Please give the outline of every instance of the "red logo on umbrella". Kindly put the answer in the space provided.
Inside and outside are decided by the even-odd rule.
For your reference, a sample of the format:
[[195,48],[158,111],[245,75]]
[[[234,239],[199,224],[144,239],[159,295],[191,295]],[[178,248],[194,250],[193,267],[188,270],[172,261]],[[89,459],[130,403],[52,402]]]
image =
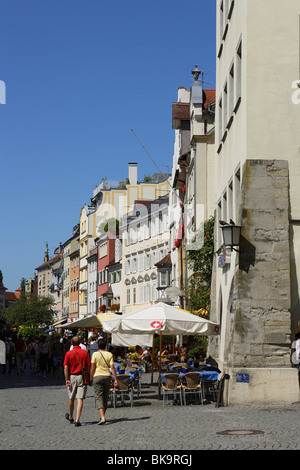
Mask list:
[[153,328],[155,328],[155,329],[163,326],[163,322],[158,321],[154,321],[149,325]]

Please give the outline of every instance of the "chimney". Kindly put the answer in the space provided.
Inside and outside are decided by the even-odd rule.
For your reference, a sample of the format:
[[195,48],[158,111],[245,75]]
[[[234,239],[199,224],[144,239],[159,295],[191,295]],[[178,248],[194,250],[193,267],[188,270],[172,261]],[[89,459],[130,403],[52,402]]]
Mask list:
[[137,185],[137,163],[129,163],[129,184],[132,185]]

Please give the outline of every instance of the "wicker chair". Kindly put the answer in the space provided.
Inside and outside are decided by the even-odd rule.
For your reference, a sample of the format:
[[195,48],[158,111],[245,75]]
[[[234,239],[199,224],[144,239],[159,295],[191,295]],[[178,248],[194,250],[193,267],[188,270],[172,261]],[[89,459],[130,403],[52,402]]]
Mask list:
[[166,403],[166,400],[170,394],[173,398],[175,401],[177,394],[180,398],[180,403],[182,406],[182,389],[179,377],[179,374],[175,373],[168,373],[164,374],[164,380],[162,384],[163,404],[164,407]]
[[202,388],[201,377],[199,373],[195,372],[189,372],[185,374],[184,375],[182,382],[182,390],[184,405],[186,405],[186,395],[191,394],[200,396],[199,397],[199,402],[200,400],[202,405],[203,403],[203,397]]
[[129,374],[120,374],[122,375],[117,375],[118,386],[117,387],[114,391],[114,408],[117,404],[117,400],[119,396],[121,400],[121,403],[125,403],[124,402],[125,397],[128,397],[130,399],[131,407],[133,406],[133,393],[132,380],[132,376]]

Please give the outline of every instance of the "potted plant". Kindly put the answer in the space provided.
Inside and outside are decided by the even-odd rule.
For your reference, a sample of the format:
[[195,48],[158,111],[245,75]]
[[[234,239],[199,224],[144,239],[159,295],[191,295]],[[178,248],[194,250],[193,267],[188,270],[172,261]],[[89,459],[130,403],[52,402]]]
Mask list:
[[103,314],[106,310],[106,305],[104,304],[99,307],[100,312],[103,312]]
[[118,369],[118,373],[120,374],[124,374],[125,372],[125,366],[124,362],[120,362],[122,363],[119,363]]
[[137,353],[131,353],[129,356],[130,363],[131,362],[137,363],[139,360],[139,354]]
[[110,310],[114,312],[116,311],[118,312],[120,308],[120,304],[113,304],[110,306]]

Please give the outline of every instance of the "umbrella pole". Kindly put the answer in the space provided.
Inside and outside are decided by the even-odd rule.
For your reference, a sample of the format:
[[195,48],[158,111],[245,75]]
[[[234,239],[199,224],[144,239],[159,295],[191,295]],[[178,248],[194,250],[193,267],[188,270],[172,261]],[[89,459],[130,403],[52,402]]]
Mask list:
[[151,379],[151,385],[153,385],[153,381],[154,365],[154,344],[155,334],[153,334],[152,352],[152,364]]
[[162,332],[160,329],[160,347],[159,364],[159,374],[158,378],[159,390],[159,399],[161,395],[161,375],[160,377],[161,371],[161,360],[162,344]]

